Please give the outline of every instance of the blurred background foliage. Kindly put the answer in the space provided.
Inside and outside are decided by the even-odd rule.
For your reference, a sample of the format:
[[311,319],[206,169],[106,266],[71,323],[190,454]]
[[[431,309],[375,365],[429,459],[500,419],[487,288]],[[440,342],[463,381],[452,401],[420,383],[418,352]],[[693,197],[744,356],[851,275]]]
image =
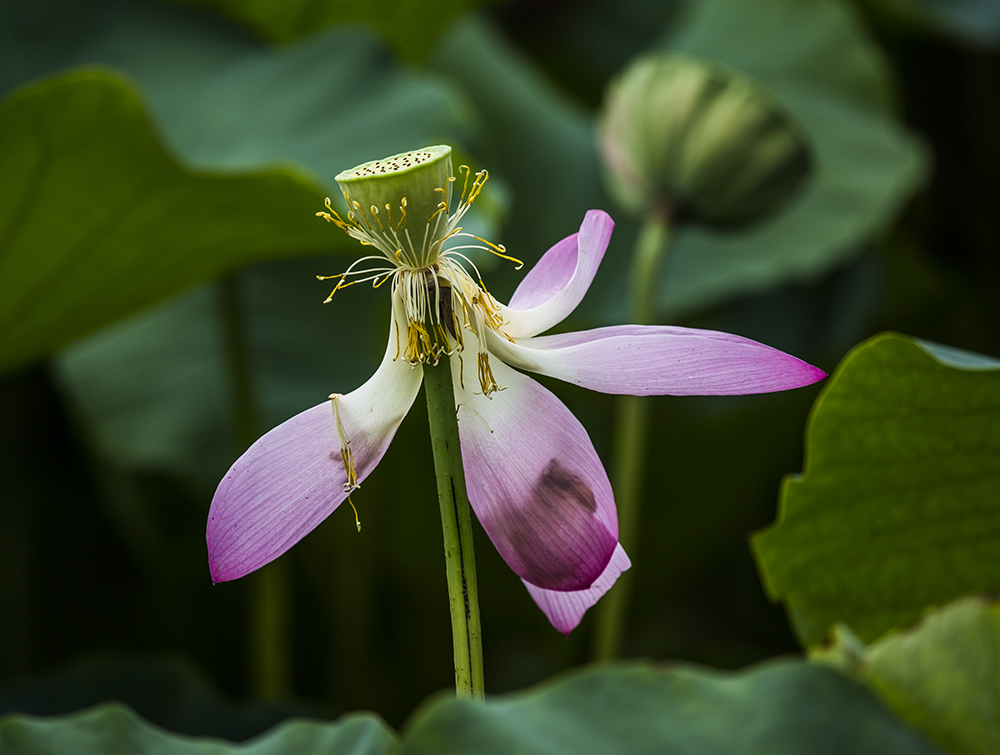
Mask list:
[[[340,511],[277,563],[239,582],[212,586],[204,552],[204,523],[214,486],[251,436],[368,377],[381,356],[388,315],[384,293],[352,288],[321,308],[329,287],[314,275],[341,272],[360,250],[313,214],[336,189],[332,176],[363,161],[435,143],[451,143],[462,161],[492,174],[471,224],[530,265],[554,242],[577,229],[586,209],[606,208],[619,224],[592,292],[565,328],[623,322],[629,253],[639,228],[606,194],[594,132],[607,83],[637,54],[665,48],[710,58],[756,78],[806,131],[816,165],[805,186],[786,208],[748,229],[727,232],[692,226],[679,229],[655,290],[659,321],[739,332],[832,370],[851,347],[886,327],[984,354],[1000,355],[996,209],[1000,200],[1000,7],[990,0],[760,0],[576,0],[412,3],[53,0],[48,4],[0,2],[0,418],[0,711],[64,712],[101,699],[128,697],[145,716],[177,731],[243,738],[296,711],[325,715],[370,707],[395,726],[429,693],[452,683],[451,641],[426,420],[415,410],[357,499],[364,532]],[[803,428],[818,388],[758,397],[655,399],[643,523],[633,554],[633,597],[624,655],[695,661],[732,669],[800,648],[783,610],[769,603],[747,543],[748,534],[774,521],[780,478],[802,468]],[[550,626],[483,536],[478,548],[488,690],[517,690],[588,659],[590,619],[566,640]],[[269,570],[282,586],[285,676],[261,683],[254,608]],[[560,384],[555,390],[587,427],[602,458],[610,458],[611,399]],[[261,707],[185,716],[211,689]],[[483,264],[492,292],[505,301],[519,278],[510,266]],[[234,404],[240,395],[251,397],[255,416],[240,421]]]

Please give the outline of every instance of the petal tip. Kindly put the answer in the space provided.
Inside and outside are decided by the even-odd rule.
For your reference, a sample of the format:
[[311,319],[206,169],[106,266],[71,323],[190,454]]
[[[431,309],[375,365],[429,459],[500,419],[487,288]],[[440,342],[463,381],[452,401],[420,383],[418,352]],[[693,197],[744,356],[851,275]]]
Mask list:
[[622,573],[630,568],[631,562],[621,545],[618,544],[613,555],[604,572],[588,589],[575,592],[562,592],[545,590],[522,580],[534,600],[556,630],[567,636],[578,626],[584,615],[614,584]]
[[604,210],[595,208],[587,211],[585,215],[584,223],[591,222],[599,223],[613,229],[615,224],[613,218]]
[[587,211],[580,227],[580,236],[584,243],[591,242],[595,249],[600,249],[602,256],[609,243],[615,224],[613,219],[605,210],[594,209]]
[[810,368],[807,372],[807,382],[803,385],[810,385],[828,377],[828,374],[823,370],[811,365],[806,365]]

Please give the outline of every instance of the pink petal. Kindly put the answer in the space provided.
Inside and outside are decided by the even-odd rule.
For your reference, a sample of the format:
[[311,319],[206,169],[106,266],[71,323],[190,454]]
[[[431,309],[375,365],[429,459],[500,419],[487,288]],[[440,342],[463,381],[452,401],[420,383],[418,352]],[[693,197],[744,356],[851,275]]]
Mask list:
[[[298,414],[261,437],[234,464],[217,489],[210,510],[206,536],[212,580],[218,582],[240,578],[280,556],[311,531],[346,499],[345,484],[347,479],[331,400]],[[384,359],[373,376],[358,389],[337,399],[341,421],[350,445],[359,483],[376,467],[419,390],[423,369],[411,366],[404,360],[395,360],[396,344],[394,321]]]
[[518,345],[493,336],[488,344],[501,358],[517,367],[564,380],[599,392],[638,395],[729,395],[772,392],[805,386],[824,378],[826,373],[797,358],[773,348],[739,336],[713,331],[675,327],[626,325],[522,340]]
[[605,569],[617,545],[617,516],[610,483],[585,429],[559,400],[535,381],[511,369],[494,357],[490,363],[497,382],[506,387],[487,398],[480,391],[476,360],[467,355],[452,358],[464,466],[469,497],[476,515],[503,559],[523,579],[539,587],[560,591],[588,589]]
[[545,331],[561,321],[575,309],[590,286],[609,243],[614,224],[607,212],[592,210],[587,213],[578,233],[564,239],[551,248],[527,274],[513,295],[508,306],[501,306],[501,313],[505,322],[504,331],[515,339],[533,336]]
[[562,592],[543,589],[524,581],[529,593],[557,630],[567,635],[578,625],[584,613],[598,601],[617,580],[621,573],[631,567],[630,561],[622,546],[619,544],[605,570],[589,589],[572,592]]

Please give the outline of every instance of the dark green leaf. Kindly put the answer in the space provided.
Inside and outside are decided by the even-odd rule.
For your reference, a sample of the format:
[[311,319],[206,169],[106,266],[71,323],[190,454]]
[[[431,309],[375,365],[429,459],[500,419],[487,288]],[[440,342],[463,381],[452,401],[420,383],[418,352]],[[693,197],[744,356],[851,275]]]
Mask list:
[[[457,92],[439,79],[400,66],[374,32],[355,25],[332,28],[293,45],[271,48],[186,10],[147,0],[118,0],[112,13],[104,0],[62,0],[55,6],[0,4],[0,44],[18,64],[18,68],[0,69],[0,87],[16,85],[15,72],[22,78],[45,75],[68,65],[95,63],[121,68],[140,83],[167,141],[185,159],[200,167],[247,169],[273,162],[295,160],[332,187],[334,175],[359,163],[430,144],[469,141],[463,125],[469,109]],[[54,13],[63,20],[57,25],[47,23]]]
[[937,751],[888,713],[867,690],[838,673],[794,660],[766,664],[742,673],[724,674],[687,667],[665,669],[643,664],[587,669],[521,694],[488,699],[486,704],[440,697],[418,712],[410,723],[393,755],[465,755],[604,754],[609,753],[691,755],[802,755],[852,755],[929,754]]
[[404,59],[417,61],[425,55],[443,29],[459,14],[477,4],[483,4],[481,0],[438,0],[431,6],[404,0],[383,0],[377,3],[361,3],[348,0],[260,0],[251,3],[241,0],[177,0],[190,5],[211,9],[228,16],[244,24],[265,38],[277,42],[288,42],[332,24],[343,23],[357,23],[374,27],[383,35]]
[[817,660],[838,665],[871,685],[898,714],[947,751],[956,755],[993,755],[1000,751],[1000,654],[1000,607],[996,602],[970,596],[929,614],[915,627],[890,633],[869,647],[860,646],[843,627],[836,633],[836,645],[817,654]]
[[46,355],[89,332],[206,279],[255,260],[328,251],[348,243],[309,215],[322,204],[322,189],[294,170],[274,169],[240,176],[197,173],[184,168],[162,148],[137,94],[125,80],[107,71],[83,70],[27,87],[0,106],[0,162],[6,167],[0,194],[0,369],[10,369]]
[[394,736],[382,720],[371,714],[351,714],[333,723],[300,720],[287,722],[248,743],[237,745],[217,740],[188,738],[154,727],[120,704],[107,704],[68,717],[38,718],[22,715],[12,715],[0,720],[0,752],[9,755],[131,755],[137,753],[155,753],[159,755],[274,755],[292,753],[304,755],[381,755],[391,746]]
[[834,622],[846,622],[864,642],[917,618],[926,607],[943,603],[963,593],[1000,587],[1000,420],[1000,368],[981,362],[973,368],[957,368],[955,352],[926,346],[892,333],[866,341],[845,358],[816,401],[807,431],[804,474],[784,479],[777,523],[754,537],[753,544],[764,582],[772,598],[786,602],[801,640],[807,645],[820,641]]

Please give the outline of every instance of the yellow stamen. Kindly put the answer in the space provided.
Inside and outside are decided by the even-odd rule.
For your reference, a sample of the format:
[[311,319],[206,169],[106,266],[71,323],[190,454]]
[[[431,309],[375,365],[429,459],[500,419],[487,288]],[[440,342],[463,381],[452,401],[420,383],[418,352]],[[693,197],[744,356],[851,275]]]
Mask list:
[[516,263],[515,270],[520,270],[523,266],[524,263],[515,257],[508,255],[505,246],[501,244],[495,244],[477,236],[472,237],[485,244],[488,251],[506,260]]
[[361,525],[357,510],[350,497],[348,494],[347,500],[351,507],[354,513],[356,521],[357,530],[360,534],[361,530]]
[[339,400],[343,398],[343,394],[333,393],[330,397],[337,430],[341,457],[347,479],[344,485],[345,492],[349,493],[360,487],[351,450],[350,440],[347,436],[341,420],[339,405]]
[[481,351],[478,355],[478,374],[481,387],[485,396],[488,397],[494,392],[501,390],[492,372],[489,360],[489,354]]
[[[487,341],[489,331],[512,341],[504,332],[500,305],[486,289],[475,263],[462,253],[462,249],[480,249],[514,263],[519,270],[524,263],[509,254],[504,246],[463,231],[460,223],[490,176],[485,169],[474,174],[467,165],[458,167],[462,181],[461,194],[452,214],[449,199],[456,177],[448,176],[443,186],[433,189],[441,195],[437,205],[421,209],[432,213],[427,223],[420,223],[421,228],[408,228],[407,199],[402,196],[398,203],[381,205],[382,199],[367,209],[344,193],[350,211],[342,218],[326,199],[326,211],[317,214],[347,232],[351,237],[377,249],[388,264],[375,263],[364,269],[357,261],[342,274],[319,278],[338,281],[327,302],[342,288],[364,281],[371,281],[374,289],[393,279],[393,296],[401,299],[404,313],[396,334],[396,358],[402,358],[412,364],[437,364],[443,356],[462,356],[469,332],[474,336],[480,386],[486,397],[503,388],[497,382],[490,365]],[[348,476],[348,488],[355,484],[349,442],[341,436],[341,450]],[[457,237],[464,237],[475,243],[443,250],[446,242]],[[372,255],[361,260],[378,259]]]

